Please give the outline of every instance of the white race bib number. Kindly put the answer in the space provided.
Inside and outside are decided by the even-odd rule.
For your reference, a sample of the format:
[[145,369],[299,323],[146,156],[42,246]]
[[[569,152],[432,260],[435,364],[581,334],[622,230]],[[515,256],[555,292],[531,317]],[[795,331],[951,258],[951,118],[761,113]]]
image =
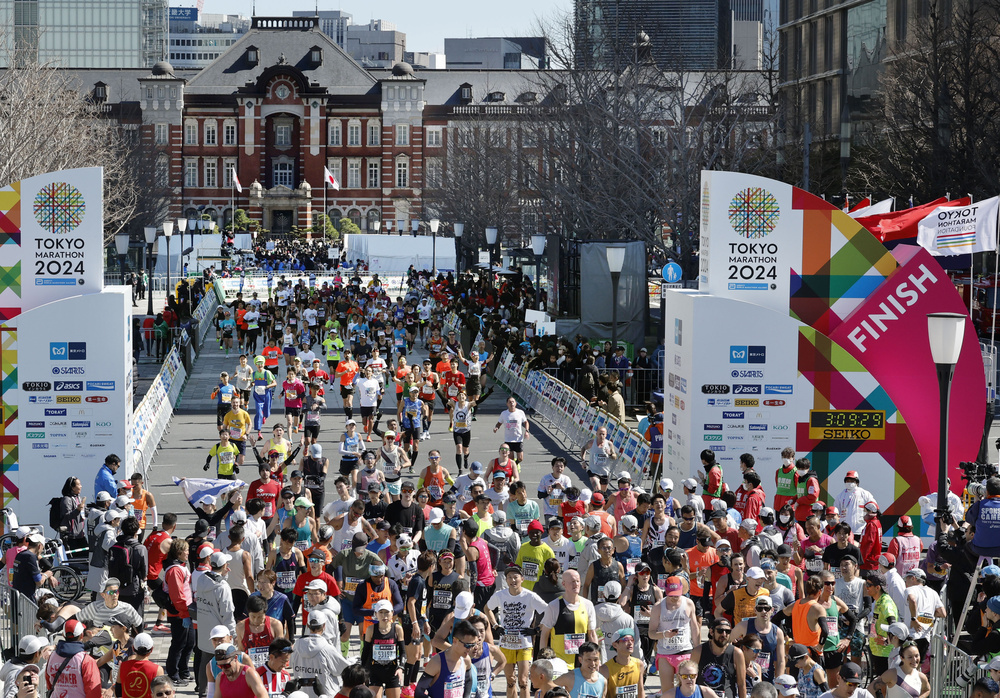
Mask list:
[[522,565],[523,574],[525,581],[534,582],[538,580],[538,571],[539,565],[535,562],[524,561]]
[[265,395],[266,391],[266,387],[262,385],[258,385],[254,387],[254,391],[257,395],[261,395],[261,396]]
[[564,650],[566,654],[573,655],[577,655],[581,646],[585,640],[585,634],[581,633],[568,634],[564,636]]
[[345,592],[352,594],[355,593],[358,586],[362,581],[361,579],[357,578],[347,577],[345,583]]
[[250,648],[248,652],[253,663],[254,667],[258,668],[264,665],[267,661],[269,649],[268,647],[253,647],[255,648]]

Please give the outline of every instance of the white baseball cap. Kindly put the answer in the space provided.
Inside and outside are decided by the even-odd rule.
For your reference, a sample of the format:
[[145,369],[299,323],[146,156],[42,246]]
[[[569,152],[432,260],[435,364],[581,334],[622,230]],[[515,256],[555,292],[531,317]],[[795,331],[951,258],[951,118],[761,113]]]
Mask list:
[[315,590],[319,590],[327,593],[328,589],[326,582],[321,579],[314,579],[305,585],[305,591]]
[[384,610],[391,612],[393,611],[393,607],[392,602],[386,599],[381,599],[374,604],[373,609],[376,612]]
[[428,523],[432,524],[439,523],[444,521],[444,513],[442,509],[436,507],[431,510],[429,518]]
[[455,599],[454,616],[457,620],[462,620],[467,618],[471,615],[474,608],[474,597],[472,593],[468,591],[463,591],[458,594]]
[[672,479],[668,478],[662,478],[659,483],[661,490],[673,490],[673,483]]
[[225,625],[215,625],[211,630],[210,635],[210,639],[222,638],[231,636],[230,629]]

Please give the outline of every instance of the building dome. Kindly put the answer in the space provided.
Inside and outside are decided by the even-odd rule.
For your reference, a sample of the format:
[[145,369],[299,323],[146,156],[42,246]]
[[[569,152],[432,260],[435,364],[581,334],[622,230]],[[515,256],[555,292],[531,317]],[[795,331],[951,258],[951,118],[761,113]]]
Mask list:
[[168,61],[158,61],[152,68],[152,75],[157,76],[174,76],[174,71],[173,67]]
[[397,77],[412,76],[414,71],[411,65],[406,62],[397,62],[392,69],[392,74]]

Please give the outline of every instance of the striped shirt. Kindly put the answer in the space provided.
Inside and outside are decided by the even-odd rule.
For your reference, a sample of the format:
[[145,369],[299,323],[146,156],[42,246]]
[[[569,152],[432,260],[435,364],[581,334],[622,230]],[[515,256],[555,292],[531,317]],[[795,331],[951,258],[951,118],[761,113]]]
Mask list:
[[104,627],[114,616],[119,618],[134,628],[141,628],[143,624],[143,619],[133,607],[125,603],[119,602],[113,609],[107,606],[102,598],[81,609],[76,617],[89,627]]
[[256,669],[261,678],[268,693],[269,698],[277,698],[281,695],[290,676],[289,671],[285,669],[275,672],[266,665]]

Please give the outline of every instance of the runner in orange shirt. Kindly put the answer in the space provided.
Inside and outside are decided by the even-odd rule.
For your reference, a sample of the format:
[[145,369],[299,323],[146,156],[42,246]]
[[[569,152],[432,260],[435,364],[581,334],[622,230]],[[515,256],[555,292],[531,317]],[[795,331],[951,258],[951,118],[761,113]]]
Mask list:
[[712,614],[711,585],[707,591],[703,588],[706,582],[710,581],[712,566],[718,563],[720,559],[710,537],[704,531],[699,530],[696,546],[687,550],[690,573],[690,595],[696,606],[700,603],[700,611],[704,614]]
[[359,365],[353,359],[353,354],[348,350],[343,351],[343,359],[337,364],[336,375],[340,381],[340,388],[345,414],[348,419],[353,419],[354,380],[359,370]]
[[264,368],[273,373],[278,369],[280,356],[281,358],[282,350],[273,336],[268,344],[262,349],[262,355],[264,358]]

